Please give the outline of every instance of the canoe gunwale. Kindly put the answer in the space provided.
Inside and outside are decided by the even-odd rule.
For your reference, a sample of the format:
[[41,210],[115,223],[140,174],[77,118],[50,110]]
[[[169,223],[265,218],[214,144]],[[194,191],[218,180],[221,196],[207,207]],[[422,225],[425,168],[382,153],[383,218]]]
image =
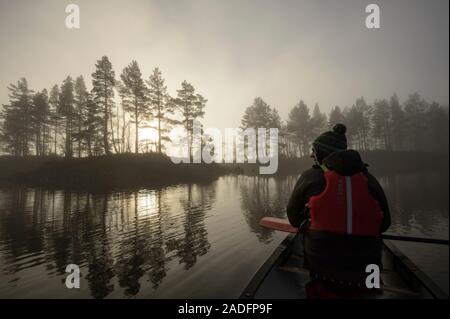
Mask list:
[[[439,287],[405,255],[397,248],[391,240],[384,240],[383,243],[384,248],[391,257],[394,265],[394,269],[406,283],[419,293],[422,298],[426,298],[425,294],[432,298],[439,299],[447,299],[450,297]],[[289,234],[278,246],[270,256],[257,271],[241,294],[239,299],[254,299],[258,290],[274,267],[282,263],[289,257],[294,245],[293,245],[298,234]]]
[[299,235],[295,234],[288,234],[285,238],[277,247],[271,255],[257,271],[248,284],[238,299],[253,299],[257,291],[268,275],[276,265],[288,258],[292,249],[295,238]]
[[449,297],[441,288],[422,271],[421,271],[417,265],[413,262],[404,254],[399,250],[391,240],[383,240],[384,247],[387,248],[393,257],[394,265],[394,270],[400,273],[401,277],[410,285],[414,288],[418,290],[425,290],[429,294],[435,299],[448,299]]

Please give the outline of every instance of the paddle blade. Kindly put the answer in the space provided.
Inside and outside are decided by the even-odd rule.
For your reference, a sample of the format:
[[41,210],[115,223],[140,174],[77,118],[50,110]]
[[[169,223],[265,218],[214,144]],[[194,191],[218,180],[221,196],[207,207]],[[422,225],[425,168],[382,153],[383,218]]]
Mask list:
[[267,228],[291,233],[297,233],[299,232],[298,228],[294,227],[290,224],[288,220],[280,218],[270,217],[263,217],[260,221],[260,225]]

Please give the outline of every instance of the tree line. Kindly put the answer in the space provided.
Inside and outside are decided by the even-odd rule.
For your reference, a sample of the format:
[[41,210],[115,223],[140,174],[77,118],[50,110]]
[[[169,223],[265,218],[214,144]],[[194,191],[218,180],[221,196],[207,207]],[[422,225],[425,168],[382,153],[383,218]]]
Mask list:
[[347,127],[347,138],[349,147],[365,151],[370,150],[380,150],[403,151],[407,150],[422,151],[448,152],[449,146],[449,109],[435,102],[428,103],[417,93],[410,94],[402,104],[395,93],[389,98],[377,99],[370,105],[363,97],[357,98],[353,105],[342,108],[338,106],[333,107],[328,115],[321,112],[317,102],[311,110],[302,99],[291,109],[285,122],[281,120],[276,108],[272,107],[259,97],[255,99],[252,105],[247,108],[241,122],[243,128],[271,127],[280,129],[279,146],[280,153],[288,157],[295,157],[308,156],[311,152],[312,141],[320,134],[330,129],[337,123],[344,123]]
[[[49,92],[45,89],[35,92],[29,88],[27,80],[23,78],[16,83],[8,85],[9,103],[4,105],[0,113],[0,146],[4,152],[17,156],[34,155],[63,155],[67,157],[80,157],[116,153],[164,152],[166,142],[170,140],[169,133],[173,125],[182,125],[188,133],[189,154],[193,155],[193,121],[204,117],[207,100],[197,93],[193,85],[184,80],[174,97],[169,94],[160,70],[156,67],[145,81],[137,62],[133,61],[125,67],[118,78],[107,56],[104,56],[95,63],[95,70],[91,75],[92,89],[88,91],[83,75],[73,79],[70,75],[59,85],[54,85]],[[332,128],[337,122],[347,125],[347,136],[349,147],[362,150],[384,149],[389,150],[443,151],[448,152],[449,118],[449,109],[435,102],[428,103],[417,93],[412,94],[401,104],[395,92],[390,98],[377,99],[371,105],[362,97],[358,98],[352,106],[333,107],[328,115],[322,112],[317,102],[312,109],[302,99],[290,110],[286,122],[282,120],[276,108],[272,107],[259,97],[245,111],[241,121],[243,128],[280,128],[279,151],[287,157],[309,156],[312,141],[321,133]],[[139,135],[140,129],[154,127],[158,136],[155,141],[141,140]]]
[[[170,96],[160,70],[156,67],[148,79],[144,80],[137,61],[133,61],[125,67],[118,79],[107,56],[103,56],[95,65],[95,70],[92,74],[92,89],[88,91],[83,75],[74,79],[69,75],[60,86],[54,85],[48,92],[46,89],[36,92],[29,88],[27,80],[23,77],[15,84],[9,84],[9,103],[3,106],[0,116],[0,140],[3,151],[16,156],[57,154],[72,157],[94,156],[104,154],[119,153],[144,152],[150,141],[140,141],[139,132],[141,128],[152,127],[156,129],[158,137],[155,142],[155,151],[162,153],[164,149],[164,142],[170,139],[168,134],[172,125],[182,124],[188,131],[192,129],[192,121],[204,116],[204,108],[207,101],[202,95],[198,94],[192,84],[184,80],[175,97]],[[181,121],[171,117],[175,112],[181,116]]]

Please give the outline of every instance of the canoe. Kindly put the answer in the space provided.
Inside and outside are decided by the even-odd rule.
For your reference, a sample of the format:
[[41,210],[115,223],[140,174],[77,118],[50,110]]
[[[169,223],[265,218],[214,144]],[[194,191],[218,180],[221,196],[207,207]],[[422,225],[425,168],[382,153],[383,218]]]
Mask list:
[[[241,299],[307,299],[305,286],[309,279],[309,272],[303,268],[303,249],[299,234],[289,234],[254,275],[240,296]],[[383,259],[383,270],[381,274],[381,288],[378,293],[363,297],[374,299],[448,299],[448,295],[441,289],[407,257],[398,250],[392,240],[384,240]]]

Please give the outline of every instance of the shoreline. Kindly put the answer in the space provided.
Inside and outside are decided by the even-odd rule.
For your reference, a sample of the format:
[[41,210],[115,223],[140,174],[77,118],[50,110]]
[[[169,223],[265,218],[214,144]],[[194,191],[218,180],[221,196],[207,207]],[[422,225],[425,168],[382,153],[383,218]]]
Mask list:
[[[260,164],[224,164],[220,163],[206,164],[174,164],[168,156],[155,153],[145,153],[143,154],[116,154],[70,159],[54,156],[36,156],[18,157],[6,155],[0,157],[0,180],[1,184],[37,186],[52,189],[114,189],[119,188],[160,187],[173,185],[181,183],[191,183],[208,182],[228,174],[254,176],[258,174]],[[427,169],[434,170],[444,168],[448,173],[449,153],[433,153],[409,151],[367,151],[361,153],[363,160],[369,164],[369,170],[373,173],[380,176],[387,174],[412,172]],[[274,175],[258,175],[263,178],[277,177],[298,174],[312,166],[313,162],[309,157],[297,158],[286,158],[280,155],[278,170]]]

